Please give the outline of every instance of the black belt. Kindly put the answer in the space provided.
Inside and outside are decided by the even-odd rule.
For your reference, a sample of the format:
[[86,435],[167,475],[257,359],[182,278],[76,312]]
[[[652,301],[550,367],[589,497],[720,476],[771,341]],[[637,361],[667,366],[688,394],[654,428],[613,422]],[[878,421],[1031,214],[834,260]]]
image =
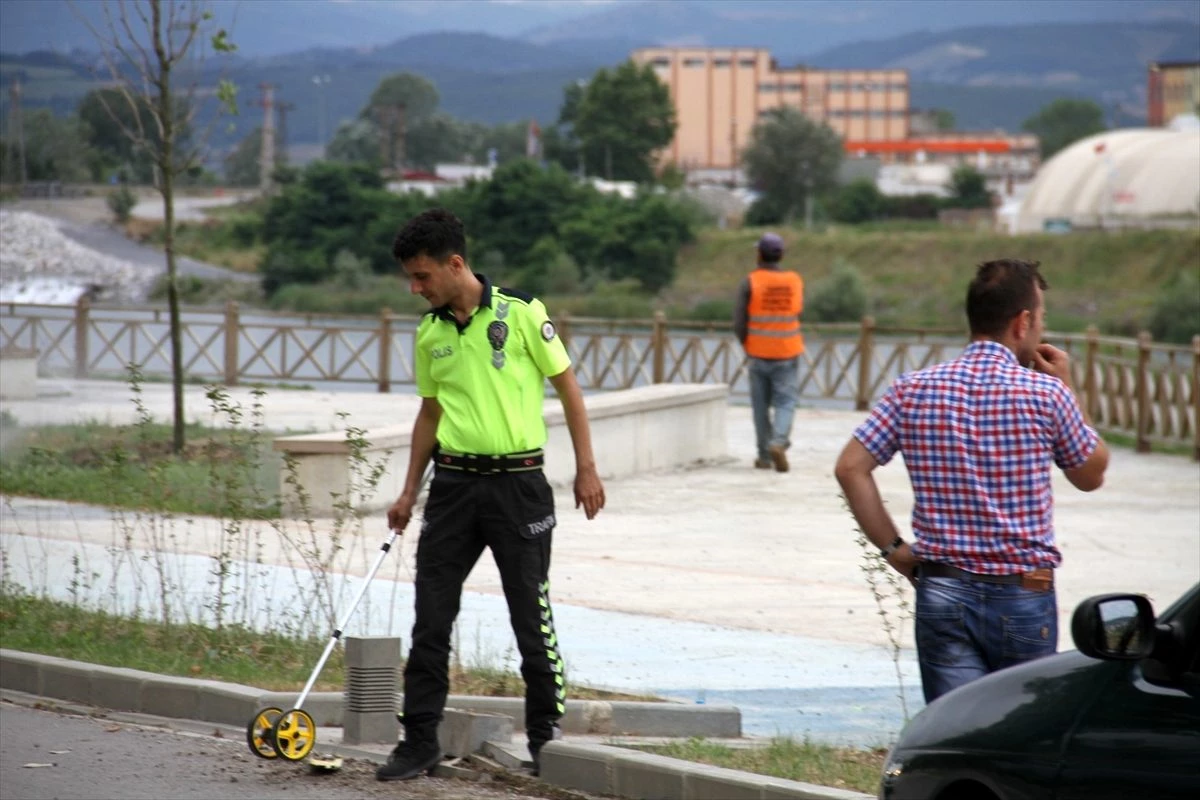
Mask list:
[[455,453],[439,449],[433,454],[433,461],[437,468],[441,468],[481,474],[488,474],[533,471],[541,469],[544,462],[544,451],[540,449],[511,454],[489,455]]
[[1023,573],[996,575],[969,572],[950,565],[934,562],[920,562],[917,567],[917,578],[938,577],[974,581],[997,584],[1017,585],[1045,592],[1053,587],[1053,571],[1048,568],[1040,568]]

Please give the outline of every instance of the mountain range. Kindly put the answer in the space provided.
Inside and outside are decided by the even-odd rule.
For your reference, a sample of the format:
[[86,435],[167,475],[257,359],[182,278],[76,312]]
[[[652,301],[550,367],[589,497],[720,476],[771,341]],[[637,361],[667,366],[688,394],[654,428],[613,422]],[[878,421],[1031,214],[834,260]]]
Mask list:
[[[1042,0],[1036,3],[923,0],[888,0],[777,2],[726,0],[658,2],[482,0],[387,2],[300,0],[217,2],[217,22],[228,23],[240,52],[227,73],[250,101],[259,82],[276,83],[279,99],[295,104],[287,122],[291,142],[316,142],[320,132],[327,138],[339,120],[356,116],[381,77],[404,69],[424,75],[439,88],[442,109],[456,117],[489,123],[536,119],[543,123],[556,119],[565,86],[622,61],[637,46],[694,44],[767,48],[781,66],[904,68],[910,71],[913,107],[950,109],[962,129],[1018,129],[1022,120],[1056,97],[1088,97],[1102,103],[1114,124],[1136,124],[1145,114],[1146,62],[1153,60],[1200,60],[1200,3],[1189,0]],[[83,1],[69,8],[60,0],[1,0],[0,82],[22,75],[25,103],[67,113],[92,84],[95,45],[79,15],[97,20],[103,4]],[[221,139],[235,141],[259,123],[246,102],[232,129],[222,129]]]

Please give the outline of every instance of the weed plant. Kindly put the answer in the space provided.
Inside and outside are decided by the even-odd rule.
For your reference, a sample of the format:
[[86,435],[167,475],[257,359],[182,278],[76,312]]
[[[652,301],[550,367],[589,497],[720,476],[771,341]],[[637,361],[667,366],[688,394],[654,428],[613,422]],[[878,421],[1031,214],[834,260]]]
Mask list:
[[[910,719],[901,664],[904,629],[913,618],[913,606],[909,598],[906,579],[893,570],[860,528],[855,526],[856,542],[861,549],[860,568],[876,605],[881,627],[887,637],[889,654],[893,663],[902,713],[906,722]],[[839,495],[844,507],[849,510],[845,495]]]

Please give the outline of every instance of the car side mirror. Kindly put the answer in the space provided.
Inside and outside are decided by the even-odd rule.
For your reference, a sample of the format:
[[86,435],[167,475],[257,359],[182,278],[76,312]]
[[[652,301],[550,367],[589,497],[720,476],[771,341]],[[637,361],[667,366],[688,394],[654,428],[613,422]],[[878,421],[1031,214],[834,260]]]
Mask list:
[[1149,600],[1142,595],[1126,594],[1105,594],[1089,598],[1080,603],[1074,612],[1071,625],[1072,637],[1077,648],[1088,657],[1109,660],[1139,660],[1149,657],[1154,649],[1156,636],[1154,611]]

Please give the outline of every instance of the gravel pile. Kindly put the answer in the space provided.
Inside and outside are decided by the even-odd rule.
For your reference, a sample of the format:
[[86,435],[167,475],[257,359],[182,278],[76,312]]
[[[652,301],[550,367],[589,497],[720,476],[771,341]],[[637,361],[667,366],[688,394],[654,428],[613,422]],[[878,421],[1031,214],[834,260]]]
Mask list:
[[83,246],[64,235],[52,219],[28,212],[0,210],[0,302],[45,303],[74,302],[70,297],[88,293],[95,301],[125,303],[143,301],[158,271],[152,268],[113,258]]

